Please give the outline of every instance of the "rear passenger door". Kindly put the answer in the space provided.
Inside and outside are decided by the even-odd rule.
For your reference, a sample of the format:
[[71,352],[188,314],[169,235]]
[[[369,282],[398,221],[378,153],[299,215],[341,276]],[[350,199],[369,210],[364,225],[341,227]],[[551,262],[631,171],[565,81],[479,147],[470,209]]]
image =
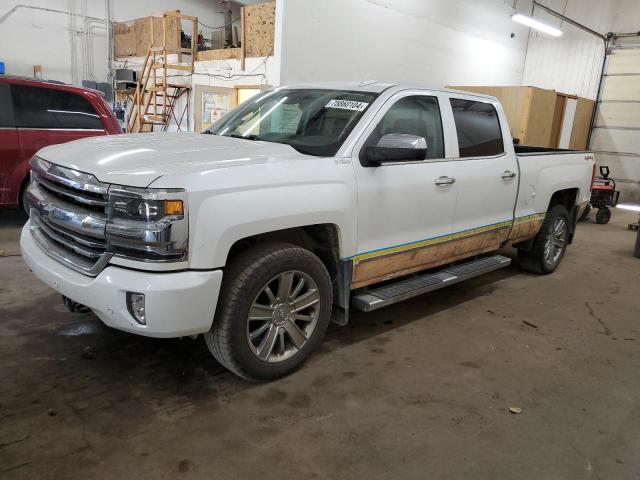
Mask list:
[[63,90],[21,85],[11,85],[15,116],[19,134],[22,161],[26,162],[40,149],[49,145],[62,143],[86,137],[105,134],[104,127],[99,116],[90,103],[79,94]]
[[513,220],[513,212],[518,190],[518,164],[510,140],[509,126],[499,120],[504,117],[499,103],[474,97],[452,96],[449,103],[458,140],[458,158],[456,162],[455,175],[458,187],[458,194],[453,222],[453,229],[459,240],[456,249],[456,256],[483,253],[497,249],[508,236]]

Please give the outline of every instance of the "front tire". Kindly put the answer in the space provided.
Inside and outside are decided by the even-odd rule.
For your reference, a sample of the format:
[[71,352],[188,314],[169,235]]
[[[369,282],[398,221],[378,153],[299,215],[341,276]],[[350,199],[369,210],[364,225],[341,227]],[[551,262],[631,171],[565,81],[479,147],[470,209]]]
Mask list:
[[581,222],[583,222],[587,220],[591,209],[591,205],[589,204],[587,204],[583,212],[578,221]]
[[211,330],[205,334],[205,341],[210,351],[219,363],[234,373],[248,380],[257,381],[271,380],[287,375],[299,367],[321,342],[329,322],[332,302],[332,290],[329,274],[320,259],[308,250],[287,243],[271,243],[254,247],[238,255],[230,264],[225,273],[217,310]]
[[528,251],[518,250],[519,261],[522,268],[528,271],[539,274],[549,274],[555,271],[559,265],[565,253],[569,236],[569,214],[565,206],[561,205],[554,205],[547,213],[544,221],[539,231],[534,240],[531,250]]

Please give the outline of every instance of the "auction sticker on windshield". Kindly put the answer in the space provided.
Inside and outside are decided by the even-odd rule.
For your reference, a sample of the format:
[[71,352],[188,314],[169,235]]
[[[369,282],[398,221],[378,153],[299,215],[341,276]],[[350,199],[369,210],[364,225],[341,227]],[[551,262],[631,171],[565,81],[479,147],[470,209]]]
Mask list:
[[347,100],[343,100],[333,99],[324,107],[327,108],[342,109],[349,110],[358,111],[362,111],[370,104],[363,102]]

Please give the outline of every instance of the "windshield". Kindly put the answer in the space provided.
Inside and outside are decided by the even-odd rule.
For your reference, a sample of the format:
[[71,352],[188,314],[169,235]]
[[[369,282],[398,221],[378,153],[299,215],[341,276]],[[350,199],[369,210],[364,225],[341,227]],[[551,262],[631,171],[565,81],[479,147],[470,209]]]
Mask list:
[[319,89],[284,89],[267,91],[245,102],[209,128],[205,133],[287,144],[304,154],[320,156],[334,156],[348,135],[378,94],[367,92]]

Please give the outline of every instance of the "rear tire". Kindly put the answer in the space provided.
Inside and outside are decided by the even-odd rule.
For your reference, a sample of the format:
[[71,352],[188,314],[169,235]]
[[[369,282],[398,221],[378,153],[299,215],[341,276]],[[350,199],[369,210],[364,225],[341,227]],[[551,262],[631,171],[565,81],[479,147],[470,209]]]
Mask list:
[[610,221],[611,217],[611,210],[607,207],[603,207],[598,210],[596,214],[596,223],[599,224],[606,224]]
[[565,206],[561,205],[555,205],[548,211],[541,227],[533,242],[531,250],[527,251],[519,250],[518,253],[520,265],[525,270],[539,274],[549,274],[555,271],[559,265],[564,255],[567,245],[569,233],[569,214]]
[[287,375],[299,367],[321,342],[330,319],[332,302],[332,291],[329,273],[320,259],[308,250],[287,243],[270,243],[251,248],[235,257],[225,272],[212,329],[204,335],[209,350],[219,363],[237,375],[252,381],[268,381]]

